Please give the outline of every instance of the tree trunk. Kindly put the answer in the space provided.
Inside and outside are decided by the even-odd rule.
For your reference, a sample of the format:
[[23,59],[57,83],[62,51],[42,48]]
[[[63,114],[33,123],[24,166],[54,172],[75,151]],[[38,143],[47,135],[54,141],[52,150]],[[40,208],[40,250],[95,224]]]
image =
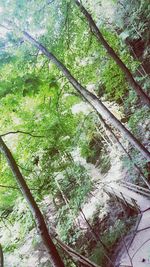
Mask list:
[[84,7],[81,2],[82,1],[75,0],[75,2],[88,21],[93,33],[96,37],[98,41],[102,44],[107,51],[108,53],[114,60],[123,72],[129,84],[130,84],[137,94],[141,99],[143,103],[149,106],[150,106],[150,99],[148,95],[146,95],[146,94],[141,87],[135,80],[133,76],[130,71],[119,57],[113,49],[107,42],[98,28],[93,19],[86,9]]
[[4,155],[10,167],[12,172],[15,177],[18,184],[23,195],[27,201],[31,211],[36,223],[38,231],[45,246],[50,258],[51,263],[53,267],[65,267],[51,238],[47,227],[42,214],[30,191],[26,183],[24,178],[21,173],[17,165],[15,160],[12,155],[10,151],[0,136],[0,150]]
[[124,136],[135,148],[139,150],[144,157],[148,160],[150,160],[150,154],[148,150],[137,140],[129,130],[125,128],[125,126],[121,124],[121,123],[105,106],[95,95],[88,91],[76,80],[65,66],[51,53],[42,45],[38,42],[26,32],[23,32],[25,39],[36,47],[48,58],[54,63],[69,81],[78,92],[83,96],[86,101],[88,101],[93,108],[106,119],[110,121],[114,127],[118,129]]
[[4,267],[4,259],[3,252],[1,244],[0,245],[0,267]]

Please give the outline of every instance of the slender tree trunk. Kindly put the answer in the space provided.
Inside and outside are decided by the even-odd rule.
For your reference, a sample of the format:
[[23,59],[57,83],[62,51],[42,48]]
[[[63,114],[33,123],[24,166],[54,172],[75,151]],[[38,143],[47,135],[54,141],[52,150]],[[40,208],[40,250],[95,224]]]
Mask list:
[[112,125],[117,128],[134,147],[140,151],[147,160],[150,160],[150,154],[148,150],[139,142],[129,130],[125,128],[125,126],[121,124],[121,123],[105,106],[95,95],[88,91],[76,80],[65,66],[51,53],[42,45],[38,42],[26,32],[23,32],[25,39],[36,47],[48,58],[54,63],[69,81],[78,92],[83,96],[85,100],[87,100],[94,109],[106,119],[109,120]]
[[137,94],[141,99],[143,103],[149,106],[150,106],[150,100],[149,96],[145,93],[141,87],[135,80],[133,76],[130,71],[120,58],[113,49],[107,42],[98,28],[92,17],[84,7],[81,2],[82,1],[75,0],[75,2],[88,21],[93,33],[96,37],[100,44],[102,44],[107,51],[108,53],[114,60],[123,72],[124,73],[129,84],[130,84]]
[[50,258],[51,263],[53,267],[65,267],[51,238],[47,227],[42,214],[30,191],[26,183],[24,178],[21,173],[17,165],[15,160],[12,155],[10,151],[0,136],[0,150],[4,155],[10,167],[12,172],[15,177],[18,184],[23,195],[27,201],[31,211],[36,223],[38,231],[45,246]]
[[4,259],[3,252],[1,244],[0,245],[0,267],[4,267]]

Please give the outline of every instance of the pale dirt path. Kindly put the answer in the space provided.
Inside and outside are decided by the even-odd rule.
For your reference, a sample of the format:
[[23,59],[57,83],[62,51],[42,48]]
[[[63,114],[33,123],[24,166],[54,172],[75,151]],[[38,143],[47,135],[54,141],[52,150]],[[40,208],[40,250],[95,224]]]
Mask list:
[[[107,176],[107,186],[112,186],[117,193],[122,192],[126,198],[132,198],[136,200],[139,207],[140,207],[141,213],[142,216],[140,221],[135,235],[133,240],[129,247],[128,252],[127,251],[124,245],[122,245],[122,249],[118,256],[116,260],[116,267],[150,267],[150,200],[146,197],[136,193],[128,189],[121,186],[116,183],[116,180],[121,180],[119,176],[118,175],[118,179],[114,179],[112,182],[112,180],[111,174],[112,168]],[[119,161],[118,163],[116,162],[119,167]],[[131,233],[131,237],[132,239],[132,235]]]
[[120,258],[119,261],[117,259],[117,262],[119,262],[116,266],[121,267],[146,267],[150,266],[150,210],[148,210],[144,212],[141,220],[137,229],[137,232],[131,244],[128,252],[132,261],[132,265],[128,255],[125,249]]
[[113,191],[116,195],[117,196],[122,199],[122,194],[124,197],[124,198],[129,204],[132,203],[132,199],[134,199],[141,212],[143,212],[147,210],[148,209],[150,209],[150,200],[149,198],[145,196],[135,192],[127,188],[126,188],[123,186],[116,183],[110,183],[108,186],[108,188],[112,189],[112,193]]

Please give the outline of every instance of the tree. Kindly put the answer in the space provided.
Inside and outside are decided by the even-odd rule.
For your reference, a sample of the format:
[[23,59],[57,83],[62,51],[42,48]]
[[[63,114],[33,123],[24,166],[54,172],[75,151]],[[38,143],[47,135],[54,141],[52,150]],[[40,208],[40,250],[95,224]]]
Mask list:
[[4,261],[3,252],[1,244],[0,245],[0,266],[3,267],[4,267]]
[[117,64],[124,73],[128,82],[139,96],[141,98],[142,102],[150,106],[150,99],[148,95],[146,95],[146,94],[138,83],[137,83],[129,69],[128,69],[124,63],[119,57],[113,49],[107,42],[98,28],[94,21],[92,17],[89,13],[84,7],[81,2],[82,1],[75,0],[75,2],[80,9],[81,11],[84,15],[89,23],[91,29],[93,34],[95,35],[100,44],[102,44],[107,51],[110,56],[114,59]]
[[148,150],[142,145],[126,127],[110,112],[102,102],[102,101],[95,96],[95,95],[88,91],[76,80],[65,66],[50,52],[30,35],[26,32],[24,30],[23,34],[25,39],[40,50],[44,55],[54,63],[65,76],[73,86],[83,97],[94,109],[106,119],[110,121],[112,125],[122,133],[135,148],[139,150],[142,155],[148,160],[150,160],[150,154]]
[[21,173],[17,165],[15,160],[12,155],[10,151],[0,136],[0,150],[4,155],[14,175],[22,193],[29,205],[31,211],[36,223],[38,231],[44,244],[49,255],[52,266],[57,267],[64,267],[64,264],[60,257],[60,256],[52,240],[42,214],[30,191],[30,190],[27,185],[24,178]]

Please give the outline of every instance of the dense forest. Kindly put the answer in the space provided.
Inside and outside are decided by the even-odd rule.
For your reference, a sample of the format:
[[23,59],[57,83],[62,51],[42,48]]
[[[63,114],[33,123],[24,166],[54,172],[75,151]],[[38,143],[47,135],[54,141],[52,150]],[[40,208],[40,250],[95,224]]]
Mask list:
[[[10,0],[0,0],[0,162],[0,267],[7,267],[75,267],[119,267],[128,266],[135,267],[148,266],[150,259],[150,230],[149,215],[150,205],[150,154],[149,150],[150,100],[149,94],[150,80],[150,0]],[[137,237],[139,231],[141,235]]]

